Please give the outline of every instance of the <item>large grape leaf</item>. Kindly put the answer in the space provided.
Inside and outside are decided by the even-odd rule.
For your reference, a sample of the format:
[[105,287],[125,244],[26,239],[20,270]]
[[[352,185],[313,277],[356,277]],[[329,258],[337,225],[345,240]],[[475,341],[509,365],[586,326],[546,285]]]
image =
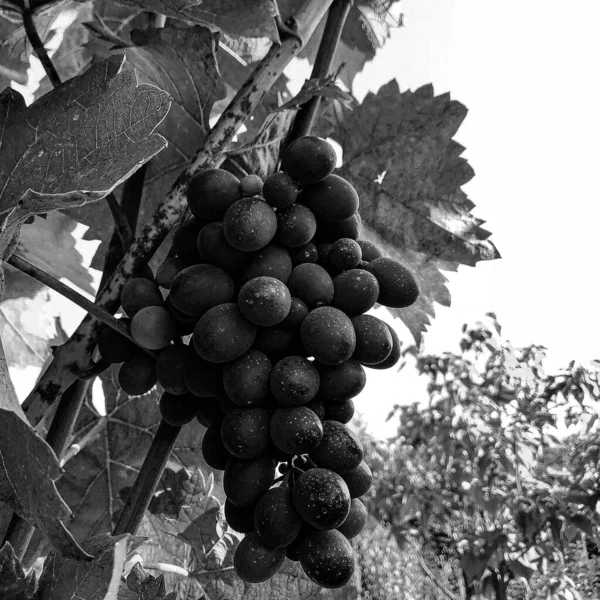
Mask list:
[[0,177],[0,216],[4,229],[0,239],[0,257],[5,255],[20,225],[28,215],[81,204],[102,198],[146,161],[166,146],[166,140],[154,131],[168,112],[170,101],[168,95],[157,87],[145,84],[137,85],[135,73],[130,70],[120,71],[125,57],[121,53],[94,65],[83,74],[56,88],[26,108],[22,97],[12,89],[6,89],[0,96],[0,162],[4,165]]
[[[127,486],[131,486],[144,459],[160,421],[158,406],[158,393],[156,388],[143,396],[129,397],[116,387],[108,370],[101,377],[106,406],[106,416],[99,415],[90,403],[84,406],[74,432],[75,440],[83,448],[64,465],[65,474],[58,483],[59,491],[74,513],[70,527],[76,539],[85,539],[90,535],[110,531],[114,524],[114,519],[124,503]],[[204,429],[195,420],[182,429],[168,464],[172,468],[200,466],[208,473],[210,469],[202,459],[201,450]]]
[[388,251],[412,268],[422,288],[421,299],[408,309],[391,309],[392,313],[403,320],[418,343],[434,312],[434,301],[447,306],[451,302],[441,270],[456,270],[459,264],[474,266],[478,261],[499,258],[499,253],[489,238],[490,233],[479,226],[485,221],[470,214],[474,204],[460,188],[473,177],[473,170],[461,155],[464,149],[452,139],[466,115],[467,109],[448,95],[435,96],[431,84],[416,91],[400,93],[397,82],[391,81],[374,94],[370,94],[330,135],[342,145],[344,164],[338,173],[351,181],[358,191],[361,199],[360,211],[367,235],[375,235]]
[[117,596],[117,600],[176,600],[176,596],[175,592],[167,594],[165,584],[165,578],[162,574],[156,577],[151,575],[142,567],[140,563],[136,563],[131,570],[125,579],[122,579],[120,588]]
[[35,573],[32,571],[29,576],[26,576],[20,563],[14,553],[12,546],[8,542],[0,548],[0,597],[3,600],[31,600],[35,591]]
[[103,535],[91,539],[84,544],[85,549],[95,558],[90,561],[77,561],[70,558],[66,558],[54,551],[49,554],[44,563],[44,568],[39,582],[36,600],[105,600],[116,598],[123,569],[127,554],[129,534],[114,537]]

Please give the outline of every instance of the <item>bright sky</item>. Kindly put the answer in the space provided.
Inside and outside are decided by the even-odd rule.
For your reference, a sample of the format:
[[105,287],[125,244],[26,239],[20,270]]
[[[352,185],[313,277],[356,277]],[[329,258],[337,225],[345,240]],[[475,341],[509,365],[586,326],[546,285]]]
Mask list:
[[[583,360],[600,357],[600,324],[598,272],[600,215],[599,166],[600,112],[598,108],[600,40],[598,33],[600,6],[599,0],[528,0],[506,3],[477,0],[403,0],[405,27],[394,32],[387,45],[355,80],[354,94],[360,99],[395,76],[403,92],[431,82],[437,95],[448,92],[470,110],[455,139],[467,148],[464,154],[477,174],[463,189],[476,204],[475,215],[484,219],[503,258],[448,274],[453,306],[436,308],[437,316],[425,337],[425,350],[433,352],[456,349],[462,323],[475,320],[488,311],[495,311],[507,337],[517,346],[535,342],[548,347],[549,368],[565,365],[570,359]],[[422,396],[422,388],[410,367],[399,375],[369,370],[367,388],[355,404],[365,412],[373,431],[390,434],[395,428],[382,425],[389,408],[401,398]]]

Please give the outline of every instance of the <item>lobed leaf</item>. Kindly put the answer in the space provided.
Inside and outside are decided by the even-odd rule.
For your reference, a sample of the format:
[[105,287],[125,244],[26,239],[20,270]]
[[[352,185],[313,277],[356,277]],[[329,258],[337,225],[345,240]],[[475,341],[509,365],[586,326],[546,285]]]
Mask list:
[[165,578],[162,573],[156,578],[143,569],[140,563],[136,563],[131,570],[124,581],[122,580],[118,595],[116,600],[176,600],[176,595],[174,592],[167,595],[165,585]]

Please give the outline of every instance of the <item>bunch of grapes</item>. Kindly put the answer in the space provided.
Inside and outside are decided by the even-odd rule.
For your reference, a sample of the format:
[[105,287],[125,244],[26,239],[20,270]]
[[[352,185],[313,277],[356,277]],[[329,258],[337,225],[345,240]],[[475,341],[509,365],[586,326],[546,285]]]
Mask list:
[[99,337],[99,352],[108,361],[121,364],[118,375],[121,388],[131,395],[146,393],[158,382],[164,390],[159,405],[163,420],[178,427],[196,418],[206,429],[201,450],[208,466],[224,471],[225,516],[232,529],[245,534],[234,555],[234,569],[245,582],[264,582],[276,573],[286,558],[299,562],[309,578],[325,588],[345,586],[354,571],[354,555],[349,540],[361,532],[368,516],[360,497],[369,491],[372,479],[359,438],[346,426],[354,414],[353,400],[366,386],[365,367],[382,370],[398,363],[401,345],[393,329],[377,317],[365,314],[376,302],[389,307],[405,307],[414,303],[420,293],[415,277],[401,262],[385,257],[379,247],[360,238],[359,194],[347,180],[333,173],[336,159],[333,147],[323,139],[307,135],[292,142],[282,156],[281,170],[262,180],[254,174],[240,179],[222,169],[205,170],[190,182],[187,199],[192,216],[175,232],[171,252],[155,277],[134,277],[125,286],[120,300],[136,345],[107,329]]

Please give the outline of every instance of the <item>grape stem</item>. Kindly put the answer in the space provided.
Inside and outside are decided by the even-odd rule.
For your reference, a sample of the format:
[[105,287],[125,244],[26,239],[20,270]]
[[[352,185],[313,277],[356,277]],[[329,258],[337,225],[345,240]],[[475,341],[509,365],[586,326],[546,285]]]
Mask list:
[[[342,32],[354,0],[335,0],[331,6],[311,75],[311,79],[322,79],[327,77],[330,73]],[[296,139],[310,133],[318,112],[321,100],[320,95],[315,95],[299,109],[287,140],[287,144]]]
[[[306,43],[334,0],[306,0],[295,12],[293,19],[296,36],[284,37],[279,45],[274,44],[248,80],[244,83],[209,133],[203,146],[180,176],[141,232],[99,295],[96,305],[104,310],[113,313],[117,310],[122,288],[138,267],[147,262],[177,222],[187,205],[186,198],[187,183],[199,172],[219,165],[238,130],[254,111],[264,96],[280,76],[285,68],[302,47],[299,39]],[[81,373],[90,367],[100,324],[88,315],[69,340],[56,351],[53,360],[23,404],[24,409],[30,422],[34,425],[40,421],[48,407],[54,403],[58,394],[62,393]]]

